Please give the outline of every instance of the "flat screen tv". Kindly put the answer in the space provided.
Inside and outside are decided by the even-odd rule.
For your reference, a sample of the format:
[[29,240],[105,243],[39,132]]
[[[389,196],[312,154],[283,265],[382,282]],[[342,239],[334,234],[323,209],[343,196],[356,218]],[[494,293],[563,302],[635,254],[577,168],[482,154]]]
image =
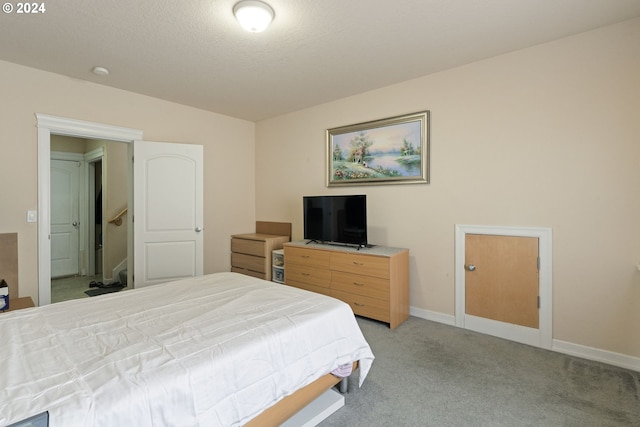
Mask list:
[[358,248],[367,246],[367,218],[366,195],[337,195],[333,196],[303,196],[304,238],[322,243],[334,244],[357,245]]

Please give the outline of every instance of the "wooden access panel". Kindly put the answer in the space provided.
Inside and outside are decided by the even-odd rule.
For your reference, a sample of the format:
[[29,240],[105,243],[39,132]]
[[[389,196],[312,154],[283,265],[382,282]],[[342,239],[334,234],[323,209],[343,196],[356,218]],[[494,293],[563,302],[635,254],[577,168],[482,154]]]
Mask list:
[[538,237],[523,237],[467,234],[465,240],[465,294],[466,314],[537,329],[539,325],[538,291],[539,285],[538,258]]

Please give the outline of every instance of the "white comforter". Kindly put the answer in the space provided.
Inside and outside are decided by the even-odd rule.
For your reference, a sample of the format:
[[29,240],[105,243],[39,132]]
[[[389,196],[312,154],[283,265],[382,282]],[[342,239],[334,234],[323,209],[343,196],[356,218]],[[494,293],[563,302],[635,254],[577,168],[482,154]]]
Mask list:
[[344,364],[359,360],[361,384],[371,366],[373,355],[358,326],[348,305],[328,297],[233,273],[220,273],[146,288],[0,314],[0,426],[49,410],[51,426],[233,426],[242,425],[285,396]]

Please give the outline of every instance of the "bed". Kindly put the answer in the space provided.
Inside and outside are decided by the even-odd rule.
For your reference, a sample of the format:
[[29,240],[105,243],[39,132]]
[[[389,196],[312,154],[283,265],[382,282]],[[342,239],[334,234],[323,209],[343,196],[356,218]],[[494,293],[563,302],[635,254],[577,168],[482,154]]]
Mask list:
[[366,377],[374,357],[348,305],[329,297],[235,273],[218,273],[139,289],[0,314],[0,425],[4,426],[47,411],[50,426],[238,426],[261,420],[257,425],[278,424],[269,418],[271,413],[285,419],[296,406],[296,396],[316,387],[330,387],[339,380],[333,373],[346,372],[357,361],[360,386]]

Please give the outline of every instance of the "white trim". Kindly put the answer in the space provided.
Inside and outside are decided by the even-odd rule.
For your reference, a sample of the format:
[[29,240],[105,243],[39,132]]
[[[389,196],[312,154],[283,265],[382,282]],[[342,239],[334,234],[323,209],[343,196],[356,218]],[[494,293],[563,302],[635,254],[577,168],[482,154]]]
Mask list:
[[428,310],[426,310],[416,307],[410,306],[410,315],[421,318],[427,320],[434,321],[440,323],[446,324],[451,326],[455,326],[455,316]]
[[85,161],[90,162],[94,161],[101,160],[104,155],[104,151],[103,147],[99,147],[97,148],[84,154],[84,157]]
[[480,317],[469,315],[465,315],[464,324],[464,328],[470,330],[495,336],[512,341],[530,345],[540,347],[540,330],[519,325],[506,323]]
[[50,158],[52,160],[57,160],[72,161],[83,162],[84,160],[84,155],[80,153],[66,152],[51,151]]
[[50,285],[51,271],[50,260],[51,256],[50,239],[50,134],[70,136],[92,139],[101,139],[131,143],[136,140],[141,140],[143,136],[143,130],[132,129],[36,113],[38,141],[38,271],[38,286],[39,290],[38,305],[47,305],[51,303],[51,290]]
[[38,305],[50,304],[51,300],[51,289],[50,285],[51,275],[50,220],[50,129],[46,127],[42,127],[38,126],[38,231],[38,282],[39,286]]
[[552,350],[561,353],[586,359],[600,362],[615,366],[640,372],[640,358],[626,355],[609,351],[558,340],[553,340]]
[[[96,235],[95,214],[95,165],[99,160],[101,163],[104,156],[104,151],[103,147],[99,147],[83,155],[86,163],[86,177],[85,181],[86,183],[87,217],[88,229],[86,241],[87,275],[93,276],[96,275],[96,264],[95,260],[96,250],[95,233]],[[101,183],[102,188],[104,185],[104,179]],[[104,282],[104,274],[103,279]]]
[[88,139],[105,139],[111,141],[115,141],[131,143],[135,140],[142,139],[143,131],[141,130],[79,120],[36,113],[37,123],[38,128],[47,128],[51,134],[70,136]]
[[[528,344],[551,350],[552,341],[552,228],[514,227],[463,225],[456,224],[455,229],[455,312],[456,326],[510,339],[517,335],[522,334],[520,341],[526,340]],[[532,338],[529,330],[523,330],[515,324],[512,328],[502,323],[498,328],[495,322],[479,322],[465,314],[465,240],[466,234],[476,234],[527,237],[534,237],[539,239],[539,255],[540,259],[539,282],[540,307],[539,314],[539,329],[536,337]]]

